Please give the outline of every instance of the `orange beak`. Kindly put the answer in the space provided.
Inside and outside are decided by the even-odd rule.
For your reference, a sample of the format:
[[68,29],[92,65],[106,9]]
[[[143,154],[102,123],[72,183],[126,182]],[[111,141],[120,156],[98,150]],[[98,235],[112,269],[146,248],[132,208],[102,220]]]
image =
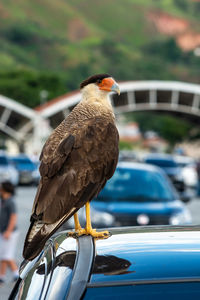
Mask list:
[[116,92],[119,96],[120,92],[119,86],[116,82],[112,77],[107,77],[109,78],[104,78],[101,83],[98,84],[100,90],[102,90],[110,92]]

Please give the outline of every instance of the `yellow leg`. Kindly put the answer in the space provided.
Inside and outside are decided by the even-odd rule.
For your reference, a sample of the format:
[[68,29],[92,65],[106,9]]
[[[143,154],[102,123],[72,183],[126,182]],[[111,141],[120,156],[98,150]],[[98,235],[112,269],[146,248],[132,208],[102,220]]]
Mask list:
[[76,237],[79,236],[86,235],[90,235],[95,238],[108,238],[110,235],[108,231],[96,232],[96,229],[93,229],[91,224],[90,209],[90,204],[88,201],[85,206],[86,210],[86,227],[83,229],[80,224],[79,221],[78,217],[78,213],[75,213],[74,215],[75,231],[73,232],[68,232],[68,236]]
[[82,228],[79,221],[78,214],[79,213],[75,213],[74,216],[75,231],[69,232],[68,231],[68,236],[73,237],[78,235],[79,236],[83,235],[84,233],[85,235],[85,229]]
[[[86,232],[91,232],[92,229],[93,231],[91,223],[90,208],[90,204],[88,201],[85,206],[86,216],[86,226],[85,228]],[[95,228],[94,230],[96,231]]]
[[85,206],[86,210],[86,222],[85,233],[86,235],[90,235],[94,237],[95,238],[107,238],[109,237],[109,233],[108,231],[96,232],[96,229],[93,229],[91,224],[90,209],[90,204],[88,201]]
[[76,213],[75,212],[74,217],[75,231],[77,231],[81,229],[82,229],[82,228],[79,221],[78,217],[78,213]]

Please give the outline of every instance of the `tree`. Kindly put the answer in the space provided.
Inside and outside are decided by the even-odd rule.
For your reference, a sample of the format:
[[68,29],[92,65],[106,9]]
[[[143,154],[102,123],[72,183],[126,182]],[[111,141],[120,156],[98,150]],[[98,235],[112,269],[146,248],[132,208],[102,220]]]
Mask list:
[[187,121],[180,119],[168,114],[163,114],[161,115],[155,112],[139,112],[137,113],[133,113],[129,114],[128,119],[131,120],[129,119],[136,121],[139,125],[140,129],[143,133],[146,131],[151,130],[156,131],[159,135],[165,139],[173,146],[175,143],[180,142],[187,138],[188,138],[188,133],[192,129],[192,125]]
[[64,77],[56,73],[51,73],[39,72],[28,70],[19,70],[15,71],[1,72],[0,75],[0,93],[23,104],[33,108],[41,103],[41,91],[46,90],[48,93],[48,98],[45,100],[48,100],[61,95],[67,92],[66,83]]

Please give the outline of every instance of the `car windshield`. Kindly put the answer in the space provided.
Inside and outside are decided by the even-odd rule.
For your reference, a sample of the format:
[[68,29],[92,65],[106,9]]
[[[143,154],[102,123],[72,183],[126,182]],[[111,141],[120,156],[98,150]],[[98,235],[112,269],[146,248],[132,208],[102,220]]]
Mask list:
[[3,166],[8,165],[8,161],[6,157],[2,156],[0,156],[0,165],[5,165]]
[[187,167],[195,167],[195,163],[189,162],[191,163],[185,162],[177,162],[177,165],[182,168]]
[[34,165],[32,161],[27,158],[13,158],[12,161],[17,165]]
[[145,163],[146,161],[146,163],[156,165],[162,168],[162,167],[165,168],[172,168],[177,167],[177,165],[175,161],[166,159],[146,159]]
[[98,196],[97,200],[104,201],[124,201],[124,200],[133,202],[136,201],[170,201],[176,199],[176,193],[171,186],[167,179],[163,174],[156,171],[151,171],[140,169],[131,169],[117,168],[113,177],[109,180],[104,188]]

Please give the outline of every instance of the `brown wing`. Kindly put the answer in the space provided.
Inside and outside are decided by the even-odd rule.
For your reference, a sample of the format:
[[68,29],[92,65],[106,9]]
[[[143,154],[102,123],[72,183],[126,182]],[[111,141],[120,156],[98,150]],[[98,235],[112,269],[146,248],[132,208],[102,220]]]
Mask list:
[[101,189],[107,180],[113,175],[118,159],[118,133],[114,124],[100,117],[95,119],[91,119],[80,128],[75,128],[67,138],[63,140],[61,144],[57,148],[50,162],[48,158],[47,150],[44,151],[40,169],[42,177],[36,197],[34,208],[34,214],[42,216],[42,220],[47,223],[54,223],[66,214],[73,208],[79,208],[84,205],[87,201],[92,199]]
[[35,199],[33,207],[33,213],[31,217],[31,224],[25,240],[23,255],[25,258],[31,260],[39,254],[48,238],[67,220],[81,207],[88,201],[91,201],[94,196],[98,194],[107,181],[113,174],[115,170],[118,158],[118,132],[114,124],[102,118],[89,119],[83,126],[75,127],[71,131],[66,137],[62,138],[60,144],[53,133],[42,151],[40,173],[41,171],[41,179]]
[[[75,137],[70,134],[62,140],[59,144],[56,150],[52,153],[51,143],[50,146],[48,143],[45,145],[44,152],[42,152],[41,158],[40,171],[41,176],[50,178],[56,174],[61,168],[64,162],[67,158],[70,153],[75,142]],[[53,139],[50,140],[53,142]]]

